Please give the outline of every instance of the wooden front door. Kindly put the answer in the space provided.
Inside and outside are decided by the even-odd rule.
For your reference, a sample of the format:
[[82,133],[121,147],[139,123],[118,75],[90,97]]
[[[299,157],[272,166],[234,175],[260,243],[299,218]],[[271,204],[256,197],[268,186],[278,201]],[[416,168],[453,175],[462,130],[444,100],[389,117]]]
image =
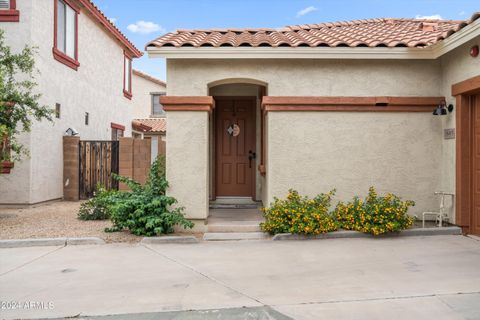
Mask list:
[[216,99],[215,115],[216,167],[216,196],[249,197],[255,197],[255,115],[255,110],[256,102],[255,98],[227,98],[223,97]]
[[472,199],[471,222],[471,233],[475,234],[480,235],[480,95],[474,95],[476,96],[471,96],[470,100],[472,109],[473,121],[472,125],[473,129],[472,150],[472,170],[473,168],[472,181]]

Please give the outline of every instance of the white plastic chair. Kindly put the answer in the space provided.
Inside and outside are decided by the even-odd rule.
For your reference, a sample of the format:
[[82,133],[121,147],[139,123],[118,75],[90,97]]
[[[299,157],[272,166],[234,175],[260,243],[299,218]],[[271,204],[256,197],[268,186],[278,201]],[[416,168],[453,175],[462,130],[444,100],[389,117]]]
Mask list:
[[439,191],[434,193],[435,195],[439,195],[441,196],[440,201],[440,207],[438,212],[423,212],[422,215],[422,228],[425,228],[425,217],[430,215],[431,216],[435,216],[436,222],[438,227],[442,227],[443,225],[443,221],[448,221],[449,219],[448,215],[445,211],[445,200],[446,196],[451,196],[452,198],[452,202],[453,204],[453,200],[454,194],[441,191]]

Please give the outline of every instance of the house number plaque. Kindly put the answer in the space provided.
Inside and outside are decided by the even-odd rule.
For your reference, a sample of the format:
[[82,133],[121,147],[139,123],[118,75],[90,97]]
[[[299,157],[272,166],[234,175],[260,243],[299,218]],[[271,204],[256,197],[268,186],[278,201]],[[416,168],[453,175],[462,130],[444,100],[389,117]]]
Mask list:
[[239,135],[240,131],[240,127],[236,124],[232,124],[234,125],[230,125],[227,130],[228,134],[235,137]]
[[446,128],[448,129],[444,129],[444,139],[455,139],[455,128]]

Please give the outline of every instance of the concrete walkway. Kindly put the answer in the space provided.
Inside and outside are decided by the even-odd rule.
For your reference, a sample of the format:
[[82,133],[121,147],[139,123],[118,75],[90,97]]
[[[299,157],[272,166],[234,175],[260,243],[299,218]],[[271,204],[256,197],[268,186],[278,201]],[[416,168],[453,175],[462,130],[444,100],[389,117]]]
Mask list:
[[[333,239],[310,241],[255,241],[207,242],[196,244],[120,245],[46,247],[0,249],[0,300],[2,304],[0,315],[2,319],[86,316],[123,315],[98,319],[366,319],[480,319],[480,241],[462,236],[437,236],[379,239]],[[23,309],[5,310],[8,302],[18,302]]]

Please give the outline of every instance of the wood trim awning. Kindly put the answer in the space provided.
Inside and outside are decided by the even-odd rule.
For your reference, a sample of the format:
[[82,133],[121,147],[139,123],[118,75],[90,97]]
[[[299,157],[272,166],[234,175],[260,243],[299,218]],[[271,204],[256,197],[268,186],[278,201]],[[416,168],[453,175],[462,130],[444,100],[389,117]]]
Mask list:
[[480,74],[479,76],[473,77],[468,79],[452,85],[452,96],[457,96],[461,94],[468,94],[479,93],[480,91]]
[[214,108],[214,101],[213,97],[209,96],[160,96],[160,103],[162,104],[165,111],[204,111],[211,112]]
[[364,97],[317,97],[265,96],[262,101],[262,108],[265,112],[276,111],[324,111],[357,112],[431,112],[446,97],[396,97],[386,96]]

